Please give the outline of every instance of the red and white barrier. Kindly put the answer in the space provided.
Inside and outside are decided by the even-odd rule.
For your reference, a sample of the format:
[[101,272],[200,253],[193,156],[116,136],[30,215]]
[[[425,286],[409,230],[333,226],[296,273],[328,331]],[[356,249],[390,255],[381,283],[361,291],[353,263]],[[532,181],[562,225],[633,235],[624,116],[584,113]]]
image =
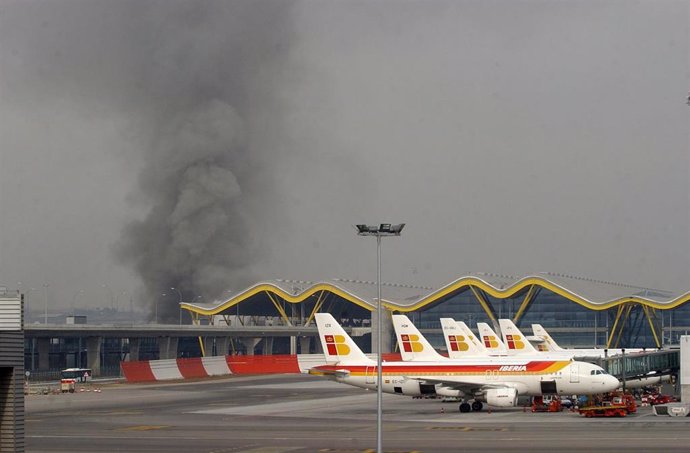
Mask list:
[[[128,362],[121,362],[121,367],[126,380],[130,382],[144,382],[200,378],[233,374],[249,374],[306,373],[310,368],[325,364],[324,354],[301,354],[299,355],[258,355],[252,356],[238,355],[146,361]],[[383,354],[383,361],[400,361],[400,354]]]
[[233,374],[301,373],[296,355],[244,356],[232,356],[223,356],[196,358],[183,358],[179,359],[127,362],[121,362],[121,367],[126,380],[130,382],[144,382],[168,380],[200,378]]
[[217,356],[215,357],[207,357],[201,358],[204,370],[205,370],[208,376],[215,376],[232,374],[229,367],[227,360],[225,356]]
[[149,364],[151,368],[152,373],[156,380],[161,380],[182,379],[183,377],[176,360],[172,359],[173,360],[162,360],[150,361]]

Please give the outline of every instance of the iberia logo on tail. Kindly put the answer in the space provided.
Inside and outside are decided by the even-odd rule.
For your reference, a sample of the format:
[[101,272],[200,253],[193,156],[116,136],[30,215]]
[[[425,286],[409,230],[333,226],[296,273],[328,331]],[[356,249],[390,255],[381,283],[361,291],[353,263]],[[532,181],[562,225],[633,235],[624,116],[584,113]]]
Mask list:
[[507,343],[509,349],[524,349],[525,345],[520,335],[506,335],[506,339]]
[[350,347],[345,344],[345,337],[341,335],[325,335],[325,340],[328,350],[328,354],[334,356],[347,356],[350,352]]
[[484,342],[485,347],[490,349],[494,349],[498,348],[498,342],[496,337],[492,335],[486,335],[482,337]]
[[465,341],[465,337],[461,335],[449,335],[448,338],[450,346],[452,351],[460,351],[464,352],[469,350],[469,345]]
[[403,348],[405,352],[423,352],[423,347],[422,343],[418,341],[419,337],[416,335],[401,334],[401,341]]

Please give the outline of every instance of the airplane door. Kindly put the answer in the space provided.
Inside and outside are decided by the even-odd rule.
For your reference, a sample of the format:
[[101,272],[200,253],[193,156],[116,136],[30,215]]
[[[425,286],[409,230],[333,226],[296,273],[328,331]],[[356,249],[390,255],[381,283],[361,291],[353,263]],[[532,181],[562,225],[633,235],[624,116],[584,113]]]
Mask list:
[[367,366],[365,372],[365,383],[368,384],[375,384],[377,375],[377,372],[376,367]]
[[573,383],[579,383],[579,364],[574,362],[570,364],[570,382]]
[[558,393],[557,386],[555,381],[542,381],[540,382],[541,386],[541,393],[546,395],[551,394],[556,394]]

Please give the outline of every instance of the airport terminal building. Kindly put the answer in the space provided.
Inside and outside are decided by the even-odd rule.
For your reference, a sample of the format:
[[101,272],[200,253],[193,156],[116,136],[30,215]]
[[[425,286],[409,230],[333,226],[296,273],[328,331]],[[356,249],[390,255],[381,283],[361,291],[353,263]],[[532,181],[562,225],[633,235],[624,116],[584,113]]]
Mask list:
[[[286,280],[271,280],[259,282],[227,299],[209,304],[180,303],[180,307],[191,315],[193,323],[163,324],[142,322],[125,325],[76,325],[43,322],[28,325],[24,333],[24,367],[31,372],[31,379],[54,378],[65,368],[89,368],[95,376],[119,375],[121,361],[157,360],[219,355],[300,354],[319,353],[321,346],[313,320],[316,312],[328,312],[336,317],[365,352],[375,352],[377,312],[377,283],[372,281],[334,279],[317,282]],[[382,283],[382,352],[397,352],[390,314],[405,313],[437,349],[443,351],[445,347],[439,319],[449,317],[465,322],[475,330],[477,321],[496,325],[500,318],[511,318],[526,335],[531,335],[531,323],[541,324],[562,347],[658,348],[679,344],[679,336],[690,331],[690,294],[675,295],[667,291],[550,273],[539,273],[520,277],[478,273],[463,276],[438,288],[400,284]]]
[[[382,283],[382,298],[384,321],[392,313],[406,313],[436,347],[443,348],[439,317],[449,317],[466,322],[473,330],[478,322],[495,323],[498,318],[510,318],[527,334],[531,334],[531,323],[540,323],[562,346],[611,348],[640,347],[657,348],[678,343],[678,337],[690,330],[690,293],[676,295],[666,291],[551,273],[539,273],[520,277],[481,273],[463,276],[440,288]],[[260,282],[238,293],[228,300],[214,304],[200,304],[182,303],[182,308],[189,310],[197,322],[217,323],[249,318],[256,323],[300,325],[310,325],[315,312],[329,311],[346,326],[366,332],[375,318],[377,282],[334,279],[320,282],[273,280]],[[384,351],[394,345],[391,329],[386,328],[382,339]],[[375,342],[367,333],[358,341],[366,349]],[[312,352],[319,346],[312,343],[308,352]]]

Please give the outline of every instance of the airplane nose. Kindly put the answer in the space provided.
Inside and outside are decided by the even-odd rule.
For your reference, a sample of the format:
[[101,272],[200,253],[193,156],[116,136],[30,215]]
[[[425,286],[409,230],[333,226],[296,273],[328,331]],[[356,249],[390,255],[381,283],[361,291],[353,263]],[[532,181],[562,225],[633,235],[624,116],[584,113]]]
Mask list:
[[613,376],[608,376],[606,381],[605,383],[607,386],[609,391],[611,391],[615,390],[621,386],[621,382],[616,378]]

